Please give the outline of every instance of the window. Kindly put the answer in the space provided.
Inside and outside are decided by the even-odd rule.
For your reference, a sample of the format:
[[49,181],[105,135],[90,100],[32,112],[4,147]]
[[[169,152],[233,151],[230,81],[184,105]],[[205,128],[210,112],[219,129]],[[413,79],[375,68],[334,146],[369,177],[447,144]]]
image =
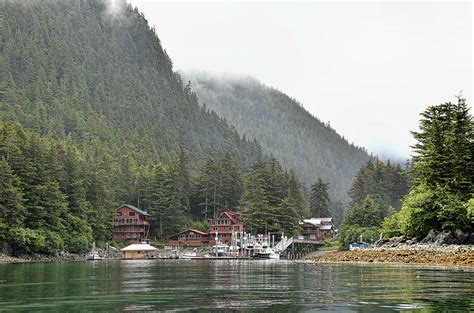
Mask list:
[[122,216],[122,212],[116,212],[117,217],[118,216]]
[[131,216],[135,216],[135,212],[129,212],[129,214],[127,215]]

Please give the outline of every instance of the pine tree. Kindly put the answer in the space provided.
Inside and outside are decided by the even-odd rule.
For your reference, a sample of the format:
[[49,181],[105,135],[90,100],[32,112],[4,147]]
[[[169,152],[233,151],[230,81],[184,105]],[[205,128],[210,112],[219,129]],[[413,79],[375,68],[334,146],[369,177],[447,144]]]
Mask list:
[[330,203],[329,192],[328,194],[329,187],[329,183],[324,183],[320,176],[317,181],[311,186],[311,190],[309,203],[309,207],[313,217],[331,217]]
[[[24,221],[26,213],[24,206],[23,192],[21,190],[19,179],[13,174],[9,165],[5,159],[1,156],[0,161],[0,225],[7,227],[12,227],[21,226]],[[6,234],[2,232],[2,227],[0,226],[0,240],[5,240]]]
[[474,139],[473,120],[469,113],[469,109],[466,104],[464,99],[459,96],[457,104],[447,103],[428,107],[421,115],[419,132],[412,132],[413,135],[417,142],[413,147],[415,152],[414,161],[415,183],[424,183],[431,187],[442,186],[447,186],[454,191],[458,191],[462,193],[464,198],[467,199],[473,191],[474,180],[473,171],[473,154],[471,146]]

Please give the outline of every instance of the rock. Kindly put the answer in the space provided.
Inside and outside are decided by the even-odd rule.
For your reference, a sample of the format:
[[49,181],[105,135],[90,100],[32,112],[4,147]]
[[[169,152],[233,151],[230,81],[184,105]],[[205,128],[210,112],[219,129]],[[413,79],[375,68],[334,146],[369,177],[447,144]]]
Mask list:
[[435,231],[434,230],[430,230],[426,237],[419,242],[422,243],[432,243],[436,242],[437,238],[437,235]]
[[442,244],[457,244],[458,242],[457,238],[454,236],[453,232],[449,231],[447,232],[443,232],[438,234],[436,238],[435,244],[439,245]]
[[464,244],[466,244],[473,245],[474,243],[474,233],[470,233],[472,234],[469,234],[467,238],[465,239]]
[[454,231],[454,235],[456,238],[458,242],[458,244],[460,244],[464,243],[469,236],[469,234],[467,234],[458,229]]
[[407,240],[404,242],[408,245],[412,245],[414,242],[411,240]]

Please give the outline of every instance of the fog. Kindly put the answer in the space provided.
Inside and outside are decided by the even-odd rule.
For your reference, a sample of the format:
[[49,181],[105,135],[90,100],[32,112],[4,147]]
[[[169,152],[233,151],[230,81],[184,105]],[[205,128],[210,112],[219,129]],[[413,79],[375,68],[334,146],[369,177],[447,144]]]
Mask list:
[[173,62],[176,70],[185,71],[200,69],[216,73],[234,73],[253,76],[265,84],[276,88],[297,99],[309,111],[323,121],[328,122],[343,136],[374,153],[403,159],[409,156],[412,139],[410,130],[417,130],[419,114],[428,106],[455,100],[460,91],[472,104],[472,6],[470,2],[447,3],[409,2],[391,3],[382,2],[348,3],[321,2],[311,3],[183,3],[179,2],[167,3],[148,0],[131,0],[132,4],[140,9],[156,31]]

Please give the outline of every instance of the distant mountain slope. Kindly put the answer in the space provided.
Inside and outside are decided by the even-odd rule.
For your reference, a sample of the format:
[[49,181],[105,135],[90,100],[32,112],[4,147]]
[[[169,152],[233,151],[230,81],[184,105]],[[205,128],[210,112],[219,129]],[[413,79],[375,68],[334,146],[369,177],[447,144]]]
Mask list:
[[114,158],[130,157],[138,164],[160,161],[167,162],[176,157],[182,147],[187,151],[194,166],[212,156],[229,152],[246,166],[251,165],[261,149],[256,142],[245,141],[218,116],[203,109],[198,104],[195,95],[183,85],[179,76],[173,72],[171,60],[161,46],[160,41],[142,13],[121,1],[114,1],[114,8],[106,6],[112,2],[105,0],[48,0],[44,1],[0,1],[0,117],[2,121],[18,122],[38,134],[63,139],[71,139],[84,150],[94,155],[109,155]]
[[264,152],[270,153],[277,157],[287,169],[293,169],[298,176],[308,185],[314,182],[320,176],[326,181],[330,183],[330,192],[334,199],[338,199],[344,201],[348,200],[347,192],[350,188],[354,175],[362,165],[368,161],[369,156],[364,149],[350,144],[333,129],[313,116],[296,101],[278,90],[266,86],[251,77],[214,76],[201,72],[193,72],[184,74],[187,80],[191,80],[193,88],[202,104],[215,112],[236,128],[238,132],[248,137],[256,139],[261,145]]

